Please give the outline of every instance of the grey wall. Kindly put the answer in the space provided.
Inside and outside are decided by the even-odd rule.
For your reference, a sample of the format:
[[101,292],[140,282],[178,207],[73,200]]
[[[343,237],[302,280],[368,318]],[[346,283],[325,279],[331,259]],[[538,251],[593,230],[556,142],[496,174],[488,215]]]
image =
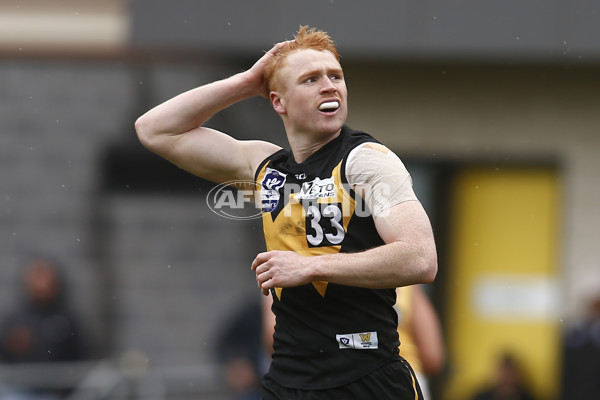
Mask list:
[[101,328],[101,321],[96,317],[102,308],[104,286],[102,267],[95,260],[95,234],[91,227],[95,212],[94,206],[100,174],[99,159],[105,145],[125,134],[131,114],[131,100],[134,88],[128,70],[114,63],[25,62],[5,59],[0,65],[0,75],[2,90],[0,94],[0,185],[1,195],[0,232],[0,282],[2,286],[0,307],[2,316],[13,307],[17,298],[17,276],[24,260],[32,252],[41,252],[54,256],[64,264],[77,311],[89,322],[87,328],[92,338]]
[[419,1],[377,0],[373,1],[315,0],[298,1],[262,0],[251,1],[235,0],[186,0],[162,1],[134,0],[129,3],[132,20],[131,41],[134,46],[211,51],[216,53],[253,55],[278,41],[291,38],[301,24],[314,26],[329,32],[339,45],[342,55],[348,59],[416,59],[528,61],[574,61],[583,63],[600,61],[600,31],[598,3],[582,0],[567,1],[559,0],[547,1],[541,0],[519,1],[437,0]]
[[[258,221],[232,223],[213,214],[206,205],[207,184],[141,148],[133,128],[134,119],[148,108],[195,84],[229,74],[227,65],[218,66],[170,63],[143,66],[125,61],[43,60],[3,60],[0,69],[1,84],[5,89],[0,94],[0,237],[0,318],[17,307],[20,297],[16,283],[25,259],[33,253],[47,254],[63,263],[68,281],[70,306],[82,320],[86,336],[84,340],[92,357],[119,356],[131,350],[143,352],[155,363],[209,362],[213,360],[213,343],[223,320],[250,296],[258,296],[250,266],[253,256],[264,247]],[[277,137],[277,118],[259,117],[269,110],[265,101],[251,101],[234,108],[211,120],[212,125],[238,133],[241,138],[256,135],[263,129],[273,132],[273,141],[284,141],[282,136]]]

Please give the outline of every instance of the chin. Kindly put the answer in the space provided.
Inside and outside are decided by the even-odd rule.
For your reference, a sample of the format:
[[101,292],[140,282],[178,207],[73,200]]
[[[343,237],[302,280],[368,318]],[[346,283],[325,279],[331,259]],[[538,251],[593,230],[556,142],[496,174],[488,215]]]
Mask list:
[[334,120],[336,121],[331,120],[319,125],[316,130],[322,133],[326,133],[333,134],[338,132],[342,128],[345,123],[345,120]]
[[332,134],[334,134],[339,133],[342,128],[344,124],[342,123],[330,128],[331,129],[327,129],[327,133]]

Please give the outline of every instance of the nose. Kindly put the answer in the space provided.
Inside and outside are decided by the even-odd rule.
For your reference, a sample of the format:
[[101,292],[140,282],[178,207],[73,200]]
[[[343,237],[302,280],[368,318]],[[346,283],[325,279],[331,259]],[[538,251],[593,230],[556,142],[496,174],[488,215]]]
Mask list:
[[325,93],[332,93],[338,90],[337,89],[337,88],[329,76],[325,76],[323,80],[322,79],[323,84],[321,88],[321,91]]

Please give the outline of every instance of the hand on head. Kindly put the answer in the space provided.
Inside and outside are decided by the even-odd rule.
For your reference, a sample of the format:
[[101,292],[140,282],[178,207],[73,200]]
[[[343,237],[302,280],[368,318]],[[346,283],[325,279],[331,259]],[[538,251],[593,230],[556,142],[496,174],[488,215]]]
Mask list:
[[294,42],[292,40],[288,40],[281,42],[277,43],[269,50],[258,60],[255,63],[246,73],[249,74],[251,80],[255,86],[258,95],[268,98],[269,94],[265,86],[264,77],[264,72],[266,67],[277,53],[280,50],[288,43]]

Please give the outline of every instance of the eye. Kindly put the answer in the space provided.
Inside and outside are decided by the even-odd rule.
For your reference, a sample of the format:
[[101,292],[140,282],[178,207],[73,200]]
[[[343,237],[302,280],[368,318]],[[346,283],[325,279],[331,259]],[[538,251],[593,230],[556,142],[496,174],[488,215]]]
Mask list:
[[340,71],[332,71],[331,73],[330,71],[329,78],[330,80],[335,81],[343,80],[343,73]]

